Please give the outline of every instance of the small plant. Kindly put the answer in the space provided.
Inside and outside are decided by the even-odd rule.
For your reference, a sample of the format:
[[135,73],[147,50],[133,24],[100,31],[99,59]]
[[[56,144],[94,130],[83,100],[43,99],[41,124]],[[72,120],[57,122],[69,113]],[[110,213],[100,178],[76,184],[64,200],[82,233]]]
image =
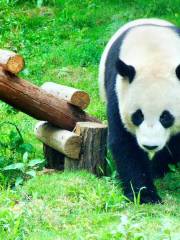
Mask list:
[[14,171],[17,173],[17,177],[15,179],[15,187],[16,187],[23,183],[23,181],[28,179],[31,177],[35,177],[36,175],[36,170],[44,163],[44,159],[34,159],[30,160],[28,159],[29,155],[28,152],[25,152],[23,155],[22,162],[18,162],[18,163],[11,164],[3,168],[3,171]]
[[[43,165],[45,159],[39,159],[35,158],[35,151],[33,147],[30,143],[25,143],[23,137],[19,128],[14,123],[8,122],[2,122],[0,125],[1,134],[0,145],[0,183],[4,185],[15,185],[15,187],[23,183],[23,181],[27,179],[36,175],[36,170],[41,168]],[[13,130],[11,127],[8,126],[13,126]]]
[[131,184],[131,188],[133,193],[133,199],[134,197],[133,201],[134,199],[134,204],[137,206],[139,206],[141,202],[141,191],[144,189],[146,189],[146,187],[141,187],[137,195],[136,192],[135,194],[134,188],[132,184],[133,183],[129,183]]
[[117,173],[114,160],[113,159],[111,155],[110,151],[108,151],[106,159],[107,165],[107,175],[111,177],[112,179],[116,179]]

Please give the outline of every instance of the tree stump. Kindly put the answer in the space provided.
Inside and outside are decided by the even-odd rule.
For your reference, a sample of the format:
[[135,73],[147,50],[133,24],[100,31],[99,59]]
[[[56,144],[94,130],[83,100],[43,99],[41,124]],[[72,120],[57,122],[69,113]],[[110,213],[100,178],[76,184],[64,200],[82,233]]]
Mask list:
[[106,158],[105,160],[106,152],[107,130],[107,126],[103,124],[98,123],[86,122],[78,122],[74,131],[75,133],[81,137],[81,149],[80,154],[79,161],[76,161],[67,157],[65,159],[65,169],[85,169],[93,173],[98,176],[104,175],[106,172]]
[[43,144],[43,150],[46,161],[46,163],[45,167],[49,169],[64,170],[64,154],[63,154],[58,151],[57,151],[54,149],[45,144]]
[[79,169],[79,159],[73,159],[66,156],[64,158],[64,169],[67,170],[72,170],[70,171],[75,170]]
[[107,126],[103,124],[98,123],[86,122],[78,122],[74,131],[76,135],[80,136],[81,140],[81,147],[79,157],[78,159],[68,157],[61,152],[57,151],[48,145],[44,144],[44,151],[45,157],[47,161],[47,168],[71,170],[84,169],[98,176],[106,175],[106,156]]

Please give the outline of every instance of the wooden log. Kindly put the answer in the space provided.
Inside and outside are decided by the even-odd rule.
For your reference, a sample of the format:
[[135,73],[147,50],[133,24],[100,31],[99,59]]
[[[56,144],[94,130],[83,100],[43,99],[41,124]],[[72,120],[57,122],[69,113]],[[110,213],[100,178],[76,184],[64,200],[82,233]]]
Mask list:
[[90,102],[90,98],[88,94],[84,91],[70,87],[69,87],[51,82],[46,82],[40,87],[48,93],[52,94],[55,96],[65,100],[69,103],[82,109],[83,109],[87,108]]
[[49,169],[64,170],[64,158],[65,158],[64,154],[63,154],[58,151],[57,151],[54,149],[45,144],[43,144],[43,150],[46,161],[46,163],[45,167]]
[[8,50],[4,50],[0,49],[0,65],[4,67],[5,70],[10,72],[14,74],[16,74],[20,72],[22,70],[23,70],[25,63],[23,57],[20,55]]
[[97,175],[98,176],[105,174],[106,170],[106,162],[105,158],[106,156],[107,126],[103,124],[98,123],[86,122],[78,122],[74,131],[77,135],[81,136],[82,141],[80,154],[79,161],[76,161],[72,162],[73,160],[66,157],[65,160],[65,169],[86,169],[91,172]]
[[53,126],[47,122],[41,122],[43,121],[36,123],[35,129],[34,131],[37,138],[50,147],[69,157],[74,159],[78,159],[79,157],[80,150],[81,146],[81,137],[76,134],[72,132],[65,130],[63,130]]
[[[76,124],[76,122],[81,121],[100,122],[95,118],[90,116],[83,111],[76,107],[69,104],[65,101],[45,92],[44,90],[32,84],[13,75],[6,72],[0,71],[0,99],[5,102],[27,114],[39,120],[47,121],[63,129],[69,130],[73,130]],[[4,70],[1,68],[0,66],[0,70]]]

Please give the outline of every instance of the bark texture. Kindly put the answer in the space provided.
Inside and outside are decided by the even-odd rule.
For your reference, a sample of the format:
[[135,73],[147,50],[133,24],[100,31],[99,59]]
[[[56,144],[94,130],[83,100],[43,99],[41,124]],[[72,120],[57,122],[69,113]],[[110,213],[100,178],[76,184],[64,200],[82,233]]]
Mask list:
[[81,136],[81,141],[82,141],[80,154],[79,161],[73,162],[73,160],[66,157],[65,160],[65,168],[68,169],[85,169],[97,175],[97,176],[104,175],[106,171],[106,152],[107,130],[107,126],[103,124],[98,123],[84,122],[79,122],[76,124],[75,133],[80,136]]

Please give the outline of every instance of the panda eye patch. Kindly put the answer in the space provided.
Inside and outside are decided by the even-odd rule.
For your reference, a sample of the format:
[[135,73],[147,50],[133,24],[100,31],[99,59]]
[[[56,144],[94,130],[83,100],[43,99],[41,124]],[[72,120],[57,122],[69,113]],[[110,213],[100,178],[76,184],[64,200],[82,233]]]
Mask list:
[[139,109],[137,111],[133,113],[131,117],[132,123],[136,126],[138,126],[143,122],[144,118],[142,111]]
[[178,65],[176,69],[176,74],[179,80],[180,80],[180,65]]
[[174,122],[174,117],[169,111],[165,110],[165,112],[164,110],[160,117],[160,122],[164,128],[168,128],[172,126]]

